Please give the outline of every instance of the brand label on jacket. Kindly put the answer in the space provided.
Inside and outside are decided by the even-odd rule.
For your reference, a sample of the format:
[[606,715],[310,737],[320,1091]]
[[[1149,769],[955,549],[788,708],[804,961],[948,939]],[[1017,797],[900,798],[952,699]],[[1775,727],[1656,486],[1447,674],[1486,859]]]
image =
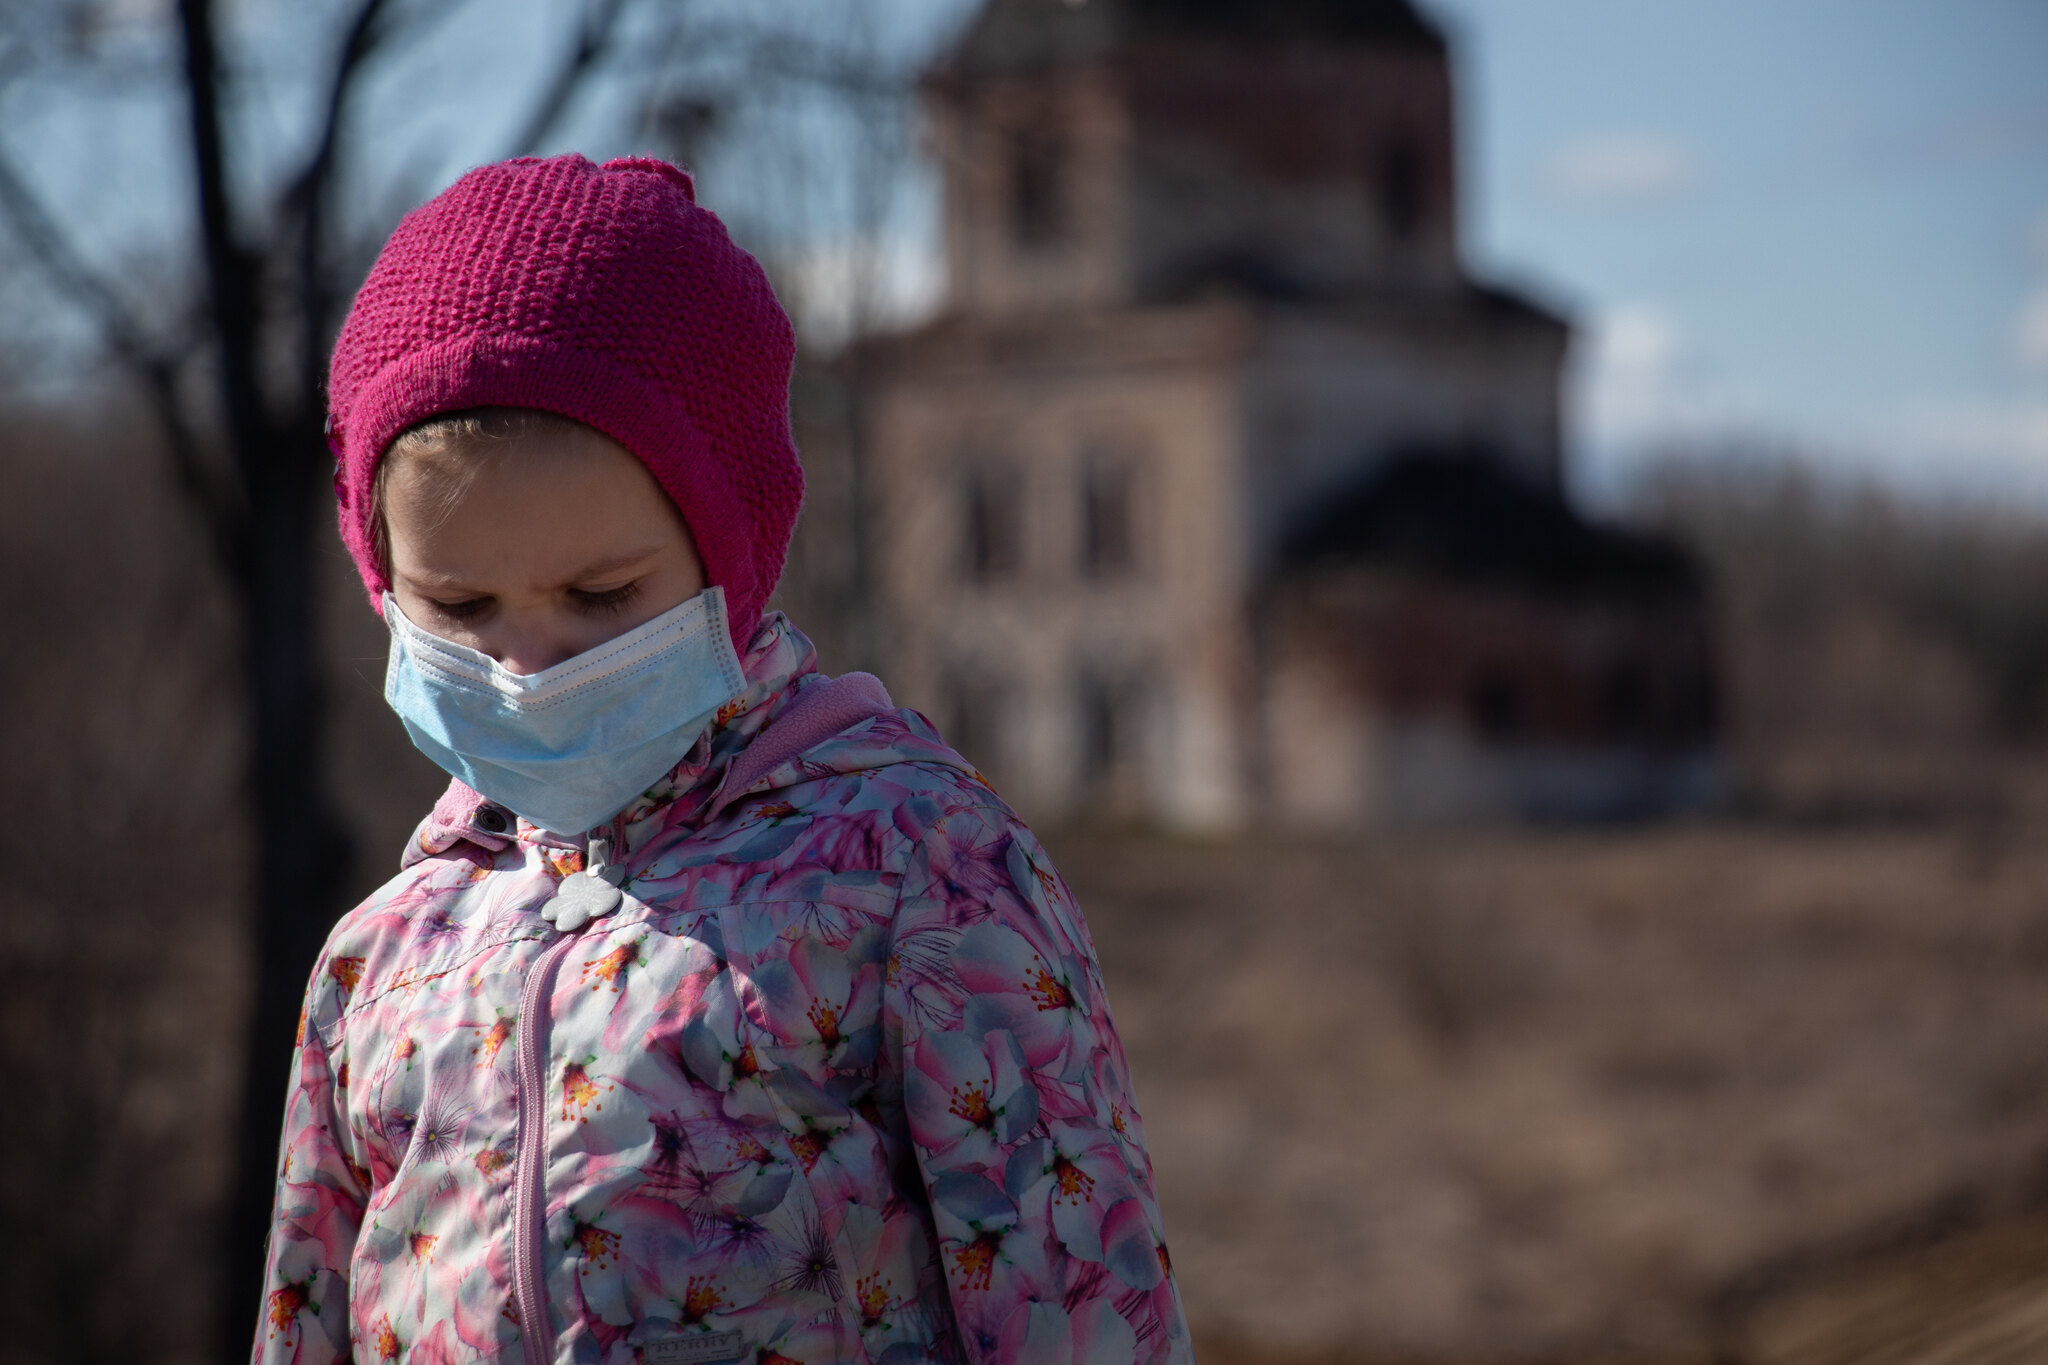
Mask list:
[[642,1349],[642,1358],[646,1365],[711,1365],[715,1362],[735,1361],[745,1353],[743,1331],[733,1330],[649,1342]]

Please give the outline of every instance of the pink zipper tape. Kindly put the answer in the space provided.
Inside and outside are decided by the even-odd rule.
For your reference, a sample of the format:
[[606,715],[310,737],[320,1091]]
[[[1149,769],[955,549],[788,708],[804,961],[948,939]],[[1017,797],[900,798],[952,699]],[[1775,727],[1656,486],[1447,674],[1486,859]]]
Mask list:
[[546,1084],[552,983],[561,959],[576,940],[567,934],[548,947],[529,972],[523,987],[518,1032],[517,1072],[519,1091],[519,1115],[515,1170],[514,1246],[514,1288],[520,1316],[522,1347],[526,1365],[547,1365],[551,1354],[545,1343],[553,1338],[539,1251],[545,1234]]

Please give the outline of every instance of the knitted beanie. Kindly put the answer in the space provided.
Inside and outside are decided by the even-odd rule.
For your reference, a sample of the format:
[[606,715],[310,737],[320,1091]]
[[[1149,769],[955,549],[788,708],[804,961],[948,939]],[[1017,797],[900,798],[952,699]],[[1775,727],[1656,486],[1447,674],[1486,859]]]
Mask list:
[[782,570],[804,485],[789,423],[788,394],[795,349],[794,332],[758,262],[731,240],[717,216],[696,205],[690,175],[660,159],[628,158],[595,165],[579,155],[522,158],[473,170],[402,220],[374,264],[338,336],[329,374],[329,417],[341,533],[375,604],[389,585],[372,552],[373,492],[380,458],[402,430],[438,414],[482,405],[553,411],[604,432],[638,457],[681,511],[712,584],[723,587],[735,648],[743,653]]

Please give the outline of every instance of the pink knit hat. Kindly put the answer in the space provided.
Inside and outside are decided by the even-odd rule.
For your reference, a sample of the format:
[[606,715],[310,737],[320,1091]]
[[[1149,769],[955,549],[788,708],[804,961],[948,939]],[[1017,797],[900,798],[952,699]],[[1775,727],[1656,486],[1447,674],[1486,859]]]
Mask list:
[[341,532],[375,604],[389,585],[372,552],[373,493],[378,462],[398,433],[435,414],[483,405],[549,410],[603,431],[638,456],[681,510],[712,583],[723,587],[736,650],[744,651],[782,569],[804,486],[787,412],[795,334],[757,260],[733,243],[717,216],[696,205],[690,175],[664,161],[634,157],[595,165],[579,155],[522,159],[478,168],[402,219],[366,279],[339,334],[330,367],[329,408]]

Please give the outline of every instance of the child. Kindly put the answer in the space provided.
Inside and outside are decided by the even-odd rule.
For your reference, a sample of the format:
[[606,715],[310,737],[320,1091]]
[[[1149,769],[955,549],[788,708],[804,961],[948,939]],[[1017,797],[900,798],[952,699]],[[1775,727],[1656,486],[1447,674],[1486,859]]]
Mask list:
[[823,678],[805,637],[763,606],[780,572],[803,486],[786,414],[794,335],[762,272],[666,162],[568,157],[476,169],[401,223],[356,299],[333,355],[330,400],[342,533],[392,634],[386,695],[418,745],[457,779],[415,836],[397,876],[336,925],[309,985],[288,1112],[255,1357],[264,1361],[544,1362],[1177,1365],[1192,1360],[1124,1060],[1081,913],[1031,833],[915,711],[895,710],[872,677]]

